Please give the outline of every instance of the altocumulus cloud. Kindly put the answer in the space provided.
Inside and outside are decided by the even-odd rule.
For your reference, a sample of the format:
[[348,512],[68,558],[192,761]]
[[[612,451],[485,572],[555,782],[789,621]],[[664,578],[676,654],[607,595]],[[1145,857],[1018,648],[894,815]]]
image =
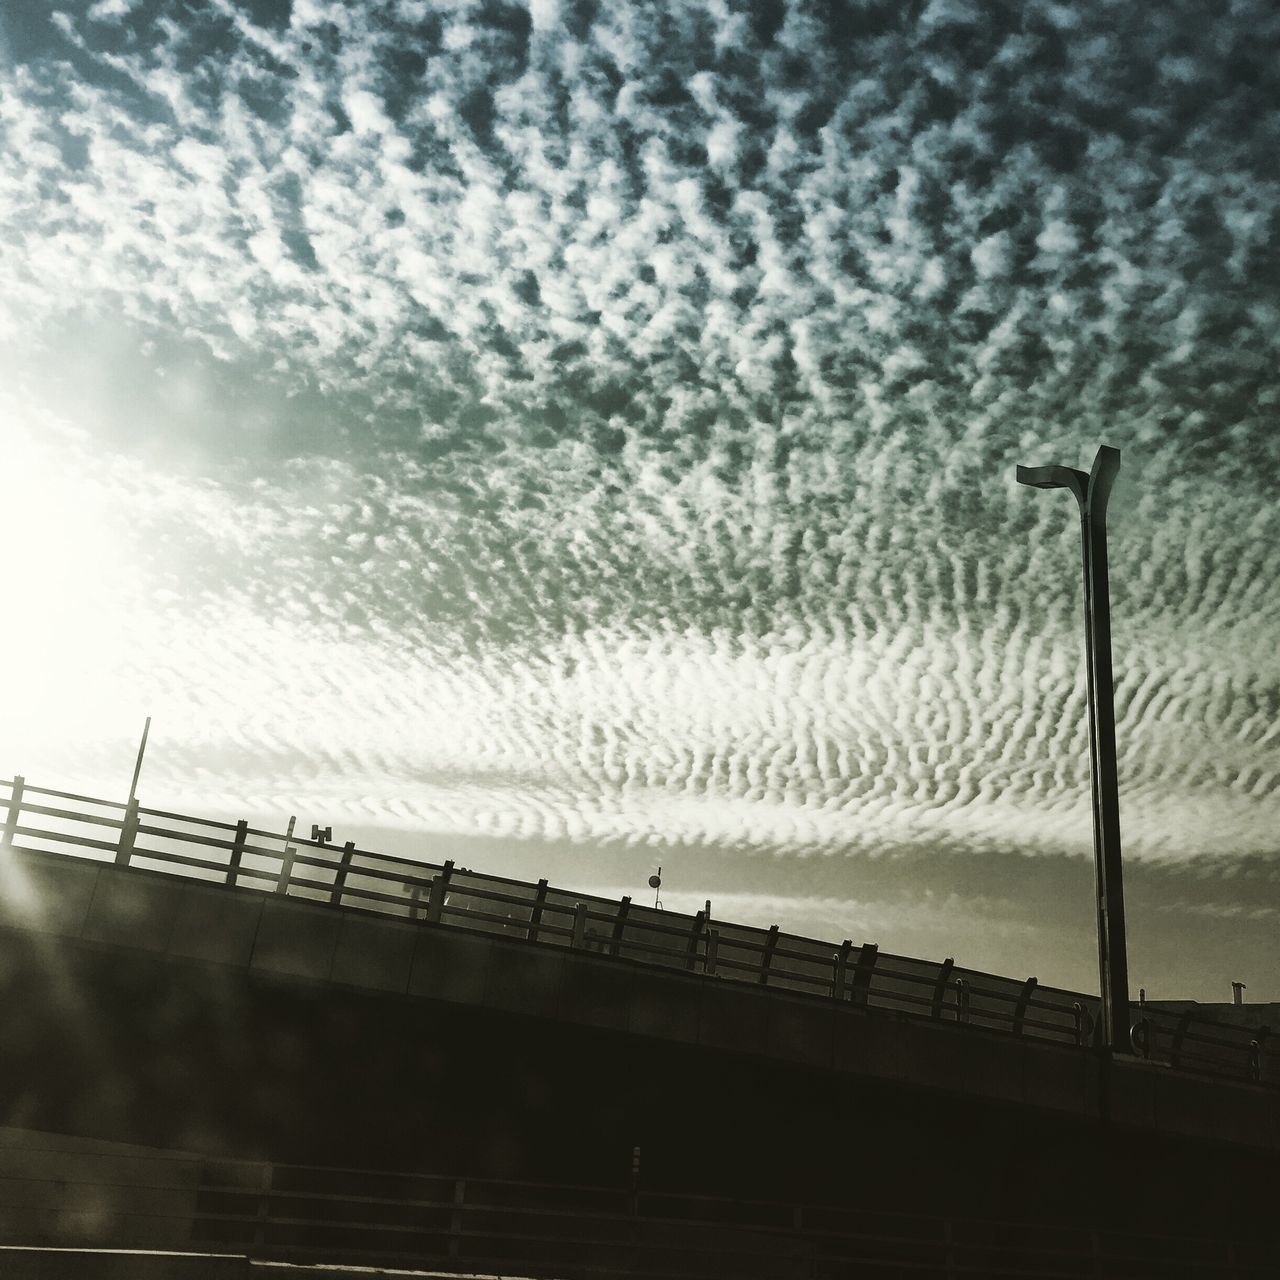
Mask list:
[[1271,5],[979,3],[746,4],[253,3],[107,0],[6,15],[0,98],[0,331],[5,343],[4,431],[65,503],[94,513],[96,565],[54,538],[42,553],[116,617],[73,687],[101,713],[68,743],[48,700],[30,697],[19,752],[46,728],[50,764],[91,782],[116,769],[125,712],[162,708],[168,736],[150,785],[195,806],[311,804],[368,821],[531,840],[613,841],[794,854],[966,849],[973,858],[1084,853],[1089,830],[1074,517],[1068,498],[1016,489],[1015,462],[1083,463],[1104,439],[1126,457],[1112,523],[1119,705],[1127,848],[1152,866],[1271,865],[1280,745],[1277,284],[1280,17]]

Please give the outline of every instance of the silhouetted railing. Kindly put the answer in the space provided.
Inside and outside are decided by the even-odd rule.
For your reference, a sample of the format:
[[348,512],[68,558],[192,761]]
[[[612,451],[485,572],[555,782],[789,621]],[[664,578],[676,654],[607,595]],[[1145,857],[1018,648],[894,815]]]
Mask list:
[[[0,782],[0,813],[8,809],[0,846],[86,859],[317,901],[327,905],[593,953],[878,1010],[971,1026],[1086,1048],[1093,1045],[1099,998],[957,967],[948,958],[940,963],[881,953],[875,945],[825,942],[769,929],[712,920],[707,910],[691,916],[552,888],[545,880],[531,883],[359,849],[351,841],[339,847],[282,833],[199,818],[31,786],[20,777]],[[1280,1066],[1266,1055],[1268,1030],[1221,1023],[1187,1014],[1135,1007],[1135,1048],[1140,1055],[1179,1069],[1261,1084],[1280,1085]]]
[[867,1206],[748,1201],[671,1192],[534,1183],[112,1151],[103,1153],[0,1146],[0,1243],[50,1247],[193,1250],[296,1263],[430,1267],[432,1271],[558,1276],[604,1273],[622,1280],[753,1276],[762,1280],[825,1280],[836,1275],[897,1275],[952,1280],[962,1277],[1177,1276],[1218,1280],[1275,1275],[1271,1244],[1095,1229],[1056,1222],[998,1221],[881,1210]]

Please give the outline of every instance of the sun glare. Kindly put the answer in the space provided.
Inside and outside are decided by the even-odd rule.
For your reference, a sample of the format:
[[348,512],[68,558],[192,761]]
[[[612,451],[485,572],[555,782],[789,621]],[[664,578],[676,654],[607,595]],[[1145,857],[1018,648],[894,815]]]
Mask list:
[[13,759],[36,743],[85,732],[111,718],[118,696],[113,677],[123,649],[129,613],[128,568],[117,532],[119,513],[111,511],[110,489],[96,476],[83,450],[67,448],[67,439],[38,438],[30,423],[10,406],[0,416],[0,542],[7,550],[5,607],[0,625],[0,663],[5,673],[6,697],[0,724],[0,752]]

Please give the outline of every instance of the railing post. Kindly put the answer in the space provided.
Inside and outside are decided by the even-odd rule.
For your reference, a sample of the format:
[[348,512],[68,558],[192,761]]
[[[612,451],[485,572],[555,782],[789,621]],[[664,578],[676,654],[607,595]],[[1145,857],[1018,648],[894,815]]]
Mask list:
[[347,841],[344,845],[329,901],[331,905],[339,905],[355,849],[354,841]]
[[465,1204],[465,1179],[455,1179],[453,1203],[450,1218],[450,1231],[448,1249],[449,1257],[454,1258],[460,1257],[462,1252],[463,1212]]
[[848,960],[852,947],[852,942],[849,938],[842,942],[839,951],[833,953],[833,980],[832,991],[833,999],[840,1001],[844,1000],[847,974]]
[[704,931],[705,923],[704,913],[700,910],[696,914],[691,928],[687,946],[687,952],[686,971],[694,972],[696,961],[699,941]]
[[[1143,1017],[1130,1027],[1130,1051],[1137,1053],[1145,1060],[1149,1060],[1151,1056],[1152,1044],[1152,1023],[1150,1019]],[[1176,1065],[1176,1056],[1172,1065]]]
[[[1180,1061],[1182,1046],[1193,1016],[1191,1011],[1185,1011],[1181,1017],[1178,1023],[1173,1036],[1170,1051],[1170,1066],[1176,1069],[1180,1066]],[[1149,1043],[1146,1052],[1142,1055],[1149,1058]]]
[[878,944],[868,943],[860,947],[853,980],[852,1003],[865,1007],[868,1002],[873,972],[878,956]]
[[957,1003],[956,1008],[956,1019],[959,1024],[967,1023],[969,1008],[969,993],[967,979],[959,978],[956,982]]
[[270,1198],[273,1182],[273,1165],[267,1162],[262,1168],[258,1202],[253,1234],[253,1243],[256,1248],[265,1245],[266,1229],[270,1214]]
[[1072,1007],[1075,1041],[1077,1047],[1085,1047],[1085,1031],[1084,1026],[1086,1015],[1083,1005],[1078,1001],[1073,1001]]
[[586,937],[588,913],[587,903],[579,902],[575,905],[571,946],[575,950],[583,950],[586,946]]
[[426,917],[428,923],[437,924],[441,922],[450,880],[454,865],[453,860],[447,860],[443,865],[441,870],[433,880],[431,886]]
[[538,937],[538,929],[541,922],[543,907],[547,895],[548,887],[548,879],[542,878],[537,883],[537,888],[534,905],[532,909],[527,935],[527,941],[536,942]]
[[935,1019],[941,1019],[945,1003],[945,998],[954,964],[954,958],[948,957],[941,964],[935,983],[931,1012],[931,1016]]
[[631,904],[631,899],[628,895],[621,898],[613,926],[609,954],[616,957],[619,953],[620,945],[622,941],[624,928]]
[[704,961],[704,973],[711,975],[716,973],[719,933],[718,929],[710,929],[707,934],[706,951]]
[[128,803],[122,823],[115,862],[119,866],[126,866],[130,864],[139,824],[139,806],[136,798]]
[[15,775],[12,782],[8,810],[8,814],[0,844],[0,850],[7,852],[12,849],[19,820],[22,800],[25,784],[25,778],[21,775]]
[[1264,1046],[1270,1034],[1270,1029],[1264,1026],[1257,1029],[1256,1037],[1250,1041],[1248,1048],[1248,1054],[1250,1077],[1254,1082],[1260,1082],[1262,1077],[1263,1053]]
[[1013,1033],[1019,1035],[1023,1033],[1025,1017],[1029,1002],[1038,983],[1037,977],[1029,977],[1024,985],[1017,999],[1014,1012],[1012,1027]]
[[761,967],[758,982],[762,985],[767,985],[773,955],[777,945],[779,930],[779,926],[775,924],[769,927],[768,935],[764,944],[761,960]]
[[296,815],[291,815],[288,822],[285,837],[285,846],[282,857],[281,866],[276,886],[276,893],[287,894],[288,887],[292,872],[296,850],[291,843],[295,828]]
[[226,885],[235,885],[242,860],[245,844],[247,840],[247,820],[241,819],[237,824],[225,880]]

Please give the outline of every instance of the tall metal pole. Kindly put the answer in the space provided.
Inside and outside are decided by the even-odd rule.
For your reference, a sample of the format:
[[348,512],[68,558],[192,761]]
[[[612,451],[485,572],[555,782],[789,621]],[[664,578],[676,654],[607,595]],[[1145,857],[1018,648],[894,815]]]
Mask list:
[[1120,462],[1119,450],[1102,445],[1098,450],[1090,474],[1066,467],[1017,468],[1017,482],[1039,488],[1068,488],[1075,496],[1080,511],[1086,624],[1086,651],[1100,982],[1104,1043],[1115,1052],[1131,1052],[1126,933],[1122,875],[1106,527],[1107,505]]
[[134,801],[149,732],[151,717],[147,716],[145,722],[143,732],[137,756],[128,799],[131,805]]

